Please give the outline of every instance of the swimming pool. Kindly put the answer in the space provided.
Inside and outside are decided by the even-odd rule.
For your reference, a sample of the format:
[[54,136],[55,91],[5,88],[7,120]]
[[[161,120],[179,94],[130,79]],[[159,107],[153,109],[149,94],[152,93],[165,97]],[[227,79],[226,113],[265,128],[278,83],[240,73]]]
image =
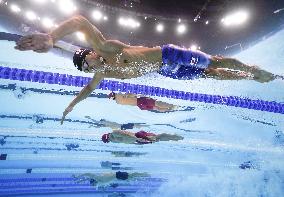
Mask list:
[[[90,97],[79,104],[68,116],[64,124],[60,126],[60,119],[65,108],[82,87],[46,83],[36,80],[24,81],[19,76],[13,77],[11,72],[6,79],[0,79],[0,101],[1,105],[0,116],[0,196],[35,195],[40,194],[78,196],[88,195],[121,196],[283,196],[284,136],[284,127],[283,114],[231,106],[172,98],[154,96],[150,96],[161,101],[180,106],[179,110],[173,112],[159,113],[148,111],[141,111],[138,107],[119,105],[107,98],[109,90],[97,89]],[[158,87],[172,90],[212,95],[233,96],[258,100],[271,101],[283,104],[284,96],[284,81],[278,80],[264,84],[251,81],[218,81],[211,79],[202,79],[190,81],[181,81],[163,77],[154,73],[146,76],[120,82]],[[39,54],[28,52],[19,52],[13,49],[15,43],[2,40],[0,51],[1,67],[41,71],[87,77],[92,76],[75,70],[69,57],[63,57],[56,49],[53,53]],[[178,134],[185,138],[181,141],[160,142],[146,145],[106,144],[101,142],[101,135],[106,132],[111,132],[111,128],[102,126],[97,123],[102,119],[120,124],[135,123],[144,123],[141,128],[135,128],[131,131],[143,130],[158,133]],[[284,49],[281,43],[284,39],[284,31],[282,30],[235,56],[245,62],[259,65],[263,68],[276,74],[283,75]],[[105,173],[115,173],[119,171],[131,173],[144,173],[145,176],[129,181],[120,181],[116,180],[98,187],[92,185],[92,178],[80,181],[76,176],[86,173],[101,175]],[[0,32],[8,32],[3,27]]]

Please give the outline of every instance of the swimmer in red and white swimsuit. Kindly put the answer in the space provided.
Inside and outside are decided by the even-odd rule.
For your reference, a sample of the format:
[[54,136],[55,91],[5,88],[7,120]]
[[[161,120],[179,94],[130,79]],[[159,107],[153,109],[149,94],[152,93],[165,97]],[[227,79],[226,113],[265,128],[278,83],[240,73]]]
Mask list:
[[155,110],[161,112],[167,112],[176,110],[179,107],[172,104],[170,104],[160,101],[158,101],[149,97],[137,97],[136,95],[130,94],[124,94],[111,92],[108,96],[109,99],[112,99],[116,101],[116,103],[124,105],[128,105],[137,106],[142,110]]
[[160,141],[171,141],[169,140],[176,141],[184,139],[182,138],[184,137],[174,134],[168,134],[164,133],[160,134],[156,134],[148,132],[142,130],[138,132],[134,133],[128,131],[116,130],[115,130],[111,133],[109,133],[102,135],[102,141],[105,143],[113,142],[116,143],[136,144],[148,144]]

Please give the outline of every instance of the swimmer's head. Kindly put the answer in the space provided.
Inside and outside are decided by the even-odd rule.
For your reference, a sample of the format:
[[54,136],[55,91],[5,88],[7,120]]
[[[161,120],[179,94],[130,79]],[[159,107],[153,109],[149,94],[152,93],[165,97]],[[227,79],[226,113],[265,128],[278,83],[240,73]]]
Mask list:
[[115,100],[115,98],[116,94],[113,92],[111,92],[108,96],[109,99]]
[[76,51],[73,56],[73,62],[75,66],[78,70],[83,71],[88,73],[90,72],[94,72],[96,68],[106,63],[106,60],[93,51],[89,49],[80,49]]
[[101,139],[103,139],[101,140],[105,143],[109,143],[110,141],[109,133],[107,134],[103,134]]
[[85,57],[92,52],[91,50],[87,49],[80,49],[76,51],[73,56],[73,63],[76,68],[81,71],[84,69],[82,69],[85,59]]

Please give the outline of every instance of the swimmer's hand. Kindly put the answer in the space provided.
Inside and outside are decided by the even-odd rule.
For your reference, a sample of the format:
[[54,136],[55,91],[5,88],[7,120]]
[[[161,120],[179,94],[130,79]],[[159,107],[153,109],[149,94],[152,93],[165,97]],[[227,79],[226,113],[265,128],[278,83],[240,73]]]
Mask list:
[[65,119],[66,115],[72,111],[73,110],[73,106],[68,106],[63,113],[63,115],[61,121],[61,125],[62,125]]
[[37,33],[35,34],[24,36],[17,41],[16,44],[15,49],[22,51],[32,50],[39,53],[43,53],[49,51],[53,46],[53,41],[52,37],[48,34],[41,33]]

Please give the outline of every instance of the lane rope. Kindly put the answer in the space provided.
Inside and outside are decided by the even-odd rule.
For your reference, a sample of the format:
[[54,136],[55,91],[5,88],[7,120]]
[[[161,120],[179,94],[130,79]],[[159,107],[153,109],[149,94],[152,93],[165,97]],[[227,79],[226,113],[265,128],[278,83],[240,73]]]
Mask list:
[[[277,113],[284,114],[284,104],[273,101],[256,100],[234,96],[227,96],[204,94],[173,90],[153,86],[134,84],[110,80],[102,80],[100,84],[97,87],[97,89],[116,91],[124,93],[140,94],[147,96],[156,96],[163,97],[186,100],[207,103],[237,107],[257,110]],[[92,78],[79,76],[75,76],[64,74],[32,70],[20,69],[16,68],[4,67],[0,65],[0,78],[5,79],[22,81],[26,81],[38,83],[43,83],[70,86],[83,87],[89,83]]]

